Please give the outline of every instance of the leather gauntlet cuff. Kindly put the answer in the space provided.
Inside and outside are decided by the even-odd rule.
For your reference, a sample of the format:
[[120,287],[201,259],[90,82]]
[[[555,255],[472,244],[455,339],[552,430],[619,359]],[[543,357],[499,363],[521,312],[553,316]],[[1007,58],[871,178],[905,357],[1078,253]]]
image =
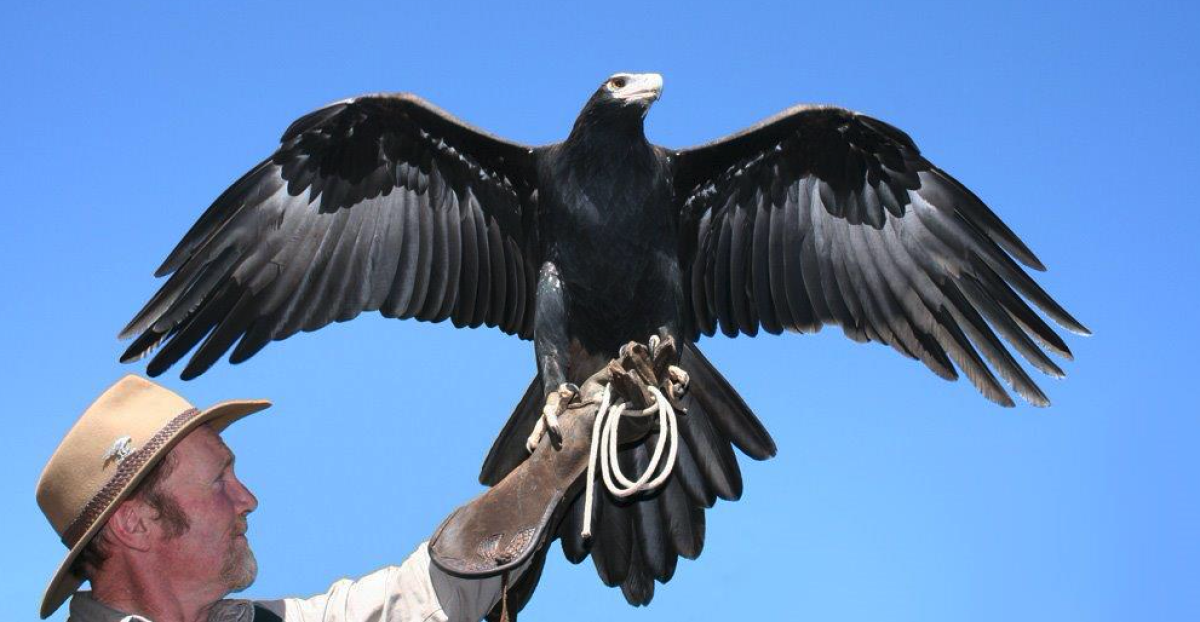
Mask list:
[[[438,527],[430,541],[429,548],[433,562],[447,573],[464,578],[478,578],[494,576],[522,565],[552,537],[563,501],[572,498],[579,490],[587,467],[591,430],[599,404],[590,401],[570,403],[560,423],[561,445],[555,449],[550,435],[545,435],[532,455],[498,484],[455,511]],[[583,393],[595,387],[590,380]]]

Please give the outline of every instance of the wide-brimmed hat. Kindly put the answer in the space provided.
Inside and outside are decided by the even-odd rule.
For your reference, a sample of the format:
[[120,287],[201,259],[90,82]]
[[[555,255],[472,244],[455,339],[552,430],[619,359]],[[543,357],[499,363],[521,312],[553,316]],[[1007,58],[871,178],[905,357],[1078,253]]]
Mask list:
[[209,422],[218,432],[240,418],[271,406],[267,400],[240,400],[223,402],[202,410],[196,408],[181,396],[149,380],[130,374],[110,387],[91,404],[61,442],[46,466],[38,482],[36,494],[38,504],[69,551],[47,588],[40,611],[42,619],[51,615],[83,582],[69,571],[75,559],[102,527],[112,513],[132,492],[151,469],[181,440],[198,427]]

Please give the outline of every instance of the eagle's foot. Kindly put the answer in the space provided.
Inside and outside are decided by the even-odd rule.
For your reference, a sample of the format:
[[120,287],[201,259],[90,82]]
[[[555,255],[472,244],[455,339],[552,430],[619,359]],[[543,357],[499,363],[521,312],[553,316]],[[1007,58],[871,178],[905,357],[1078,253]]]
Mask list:
[[[649,350],[658,385],[663,394],[675,402],[681,399],[687,392],[690,382],[690,375],[676,364],[680,359],[675,338],[664,330],[660,335],[652,335],[648,341]],[[683,411],[682,405],[678,403],[673,403],[677,410]]]
[[[675,338],[664,331],[661,335],[651,335],[646,343],[630,342],[621,347],[621,355],[614,363],[628,374],[636,375],[638,380],[645,386],[655,386],[669,399],[677,412],[687,414],[680,401],[686,393],[690,384],[690,375],[677,365],[680,357]],[[621,387],[634,408],[648,408],[652,403],[652,397],[643,389],[637,391],[636,382],[625,381]],[[624,381],[614,375],[613,381]]]
[[527,440],[526,449],[532,454],[544,434],[549,433],[553,444],[557,445],[561,443],[561,437],[560,426],[558,417],[565,411],[570,403],[579,393],[579,387],[571,383],[563,383],[554,391],[547,396],[545,404],[532,432]]

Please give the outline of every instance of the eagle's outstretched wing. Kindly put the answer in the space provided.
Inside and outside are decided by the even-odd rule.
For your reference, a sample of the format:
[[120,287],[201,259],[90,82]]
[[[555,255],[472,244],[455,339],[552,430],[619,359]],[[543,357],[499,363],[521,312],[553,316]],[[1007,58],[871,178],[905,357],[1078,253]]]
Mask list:
[[999,333],[1036,368],[1054,377],[1064,374],[1042,349],[1070,358],[1066,343],[1029,307],[1028,300],[1063,327],[1080,334],[1089,332],[1027,275],[1013,258],[1039,271],[1045,268],[1019,238],[972,192],[924,158],[909,136],[889,124],[836,107],[795,107],[744,131],[711,143],[674,153],[673,169],[684,234],[681,261],[688,272],[685,286],[691,337],[714,334],[718,327],[726,334],[818,330],[825,324],[838,324],[852,340],[884,342],[906,356],[919,359],[942,378],[956,379],[955,363],[987,398],[1006,406],[1013,403],[984,360],[1024,398],[1040,406],[1049,401],[995,334]]
[[172,276],[120,334],[123,338],[138,336],[121,359],[134,361],[162,343],[147,370],[157,376],[200,344],[181,376],[189,379],[204,372],[237,341],[229,360],[236,363],[251,357],[268,343],[378,309],[385,316],[438,322],[449,318],[457,327],[487,325],[528,339],[532,329],[535,176],[532,149],[487,135],[410,94],[364,96],[328,105],[297,120],[285,131],[279,149],[226,190],[200,218],[155,274]]

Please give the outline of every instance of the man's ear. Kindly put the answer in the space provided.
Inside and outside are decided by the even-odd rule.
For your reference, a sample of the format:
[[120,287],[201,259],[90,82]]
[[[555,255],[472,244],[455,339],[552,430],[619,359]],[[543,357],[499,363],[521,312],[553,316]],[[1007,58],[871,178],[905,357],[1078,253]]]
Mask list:
[[130,498],[123,501],[113,514],[108,518],[107,525],[109,535],[123,546],[140,551],[146,551],[150,549],[152,542],[153,528],[152,509],[138,498]]

